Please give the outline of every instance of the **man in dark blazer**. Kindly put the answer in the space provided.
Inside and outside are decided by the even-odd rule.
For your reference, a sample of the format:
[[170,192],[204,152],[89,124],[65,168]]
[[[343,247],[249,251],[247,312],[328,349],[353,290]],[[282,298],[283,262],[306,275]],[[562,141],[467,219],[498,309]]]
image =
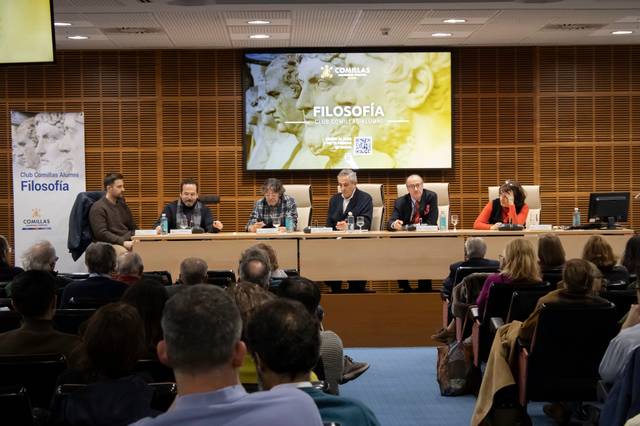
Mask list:
[[[358,216],[363,216],[364,220],[364,225],[362,229],[370,230],[373,211],[373,204],[372,197],[367,193],[357,189],[357,175],[353,170],[347,169],[343,169],[337,176],[338,184],[340,192],[332,196],[329,202],[329,206],[326,226],[338,230],[347,230],[348,225],[347,221],[350,211],[353,216],[355,222]],[[366,285],[366,281],[349,281],[349,291],[354,292],[362,292]],[[331,287],[333,293],[340,292],[341,286],[341,281],[327,281],[326,284]]]
[[443,286],[441,293],[445,296],[449,297],[452,293],[453,287],[461,281],[456,282],[456,272],[459,267],[492,267],[498,269],[499,267],[499,261],[495,260],[487,259],[485,257],[487,247],[485,241],[479,237],[472,237],[465,240],[464,251],[464,260],[454,263],[449,266],[450,272],[443,282]]
[[[421,224],[436,225],[438,218],[438,212],[437,193],[423,188],[423,180],[421,176],[413,174],[406,179],[407,194],[396,199],[393,212],[387,224],[387,228],[391,231],[403,229],[404,226]],[[431,290],[431,280],[418,280],[418,291],[422,291],[427,292]],[[399,280],[398,283],[403,292],[410,292],[411,288],[408,280]]]

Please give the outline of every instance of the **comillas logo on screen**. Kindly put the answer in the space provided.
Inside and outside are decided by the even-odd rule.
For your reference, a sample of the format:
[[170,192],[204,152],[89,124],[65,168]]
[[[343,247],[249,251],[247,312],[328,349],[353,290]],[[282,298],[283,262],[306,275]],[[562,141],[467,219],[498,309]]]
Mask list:
[[27,218],[23,218],[22,223],[23,225],[22,230],[51,230],[51,223],[49,218],[43,217],[41,210],[38,208],[33,208],[31,213],[31,217]]
[[370,67],[333,67],[329,65],[323,65],[321,68],[320,78],[325,79],[332,79],[336,75],[345,78],[350,79],[354,79],[360,77],[367,77],[370,73]]

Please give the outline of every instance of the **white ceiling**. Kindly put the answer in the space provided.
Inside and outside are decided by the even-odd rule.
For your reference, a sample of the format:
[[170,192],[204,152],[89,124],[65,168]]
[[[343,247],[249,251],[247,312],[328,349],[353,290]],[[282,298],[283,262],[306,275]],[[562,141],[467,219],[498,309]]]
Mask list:
[[[215,48],[405,46],[589,45],[606,44],[640,44],[640,0],[500,0],[492,2],[473,0],[462,2],[356,0],[348,3],[337,1],[320,2],[283,0],[276,2],[264,0],[54,0],[55,20],[73,23],[72,27],[56,27],[57,49],[170,49]],[[269,25],[248,25],[247,20],[262,19],[272,21]],[[462,24],[446,24],[442,21],[449,18],[462,18],[468,21]],[[249,34],[270,34],[267,40],[251,40]],[[570,29],[548,29],[544,27],[556,24],[571,24]],[[609,34],[615,30],[632,30],[633,34],[616,36]],[[89,40],[72,40],[65,38],[71,35],[87,35]],[[439,38],[431,36],[437,32],[451,33],[451,37]],[[143,34],[131,33],[136,29],[144,29]]]

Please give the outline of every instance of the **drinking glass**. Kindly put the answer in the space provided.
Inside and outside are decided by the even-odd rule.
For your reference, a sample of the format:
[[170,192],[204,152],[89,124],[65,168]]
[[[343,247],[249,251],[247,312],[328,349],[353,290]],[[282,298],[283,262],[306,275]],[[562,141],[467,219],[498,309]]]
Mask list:
[[188,222],[186,217],[183,217],[178,220],[178,224],[177,224],[180,229],[187,229],[188,227]]
[[454,231],[456,231],[457,230],[456,226],[457,226],[459,218],[457,214],[452,214],[450,219],[452,224],[454,227]]
[[363,216],[357,216],[356,223],[356,224],[359,228],[360,233],[362,230],[362,225],[363,227],[365,223],[364,218]]
[[274,218],[273,220],[273,224],[274,228],[279,229],[280,227],[280,218],[278,217],[279,218]]

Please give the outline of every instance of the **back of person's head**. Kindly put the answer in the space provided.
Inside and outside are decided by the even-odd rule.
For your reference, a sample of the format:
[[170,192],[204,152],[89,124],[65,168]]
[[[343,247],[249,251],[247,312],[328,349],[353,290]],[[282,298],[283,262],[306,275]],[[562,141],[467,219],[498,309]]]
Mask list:
[[260,286],[253,283],[242,281],[228,288],[228,291],[233,298],[240,312],[243,325],[243,341],[244,339],[247,325],[251,316],[256,308],[269,300],[273,300],[276,296],[272,293]]
[[116,264],[116,252],[112,245],[104,242],[92,242],[87,248],[85,252],[85,262],[90,273],[106,274],[110,274],[114,272]]
[[57,260],[56,251],[53,245],[48,241],[44,240],[36,243],[29,247],[22,255],[22,262],[25,270],[53,271]]
[[545,269],[550,269],[558,267],[564,264],[566,260],[565,256],[565,252],[561,242],[558,236],[554,234],[545,234],[538,238],[538,257],[540,266]]
[[573,294],[582,295],[593,292],[595,282],[601,278],[601,275],[596,266],[588,261],[581,259],[571,259],[566,262],[563,269],[562,278],[565,290]]
[[180,281],[185,285],[192,285],[206,283],[208,267],[207,263],[203,259],[195,257],[190,257],[183,260],[180,265]]
[[265,288],[268,288],[270,284],[271,272],[271,265],[267,253],[263,250],[256,247],[250,247],[242,253],[239,263],[239,280],[251,282],[260,285]]
[[269,259],[271,268],[271,271],[276,271],[279,267],[279,266],[276,253],[272,246],[264,243],[260,243],[255,245],[252,247],[258,248],[264,251],[267,255]]
[[153,279],[142,279],[127,289],[120,300],[136,308],[144,324],[145,332],[145,336],[149,349],[155,346],[162,338],[161,320],[164,307],[168,298],[167,292],[161,283]]
[[46,314],[52,309],[55,298],[55,294],[56,284],[55,279],[51,273],[45,271],[35,270],[31,270],[20,273],[13,279],[12,284],[11,298],[15,309],[26,318],[37,318]]
[[510,241],[505,248],[504,261],[501,270],[503,274],[509,277],[514,281],[540,281],[540,268],[536,256],[533,244],[527,239],[521,237]]
[[615,265],[616,259],[611,246],[604,238],[599,235],[592,235],[587,241],[583,249],[582,259],[587,260],[591,262],[601,269],[611,268]]
[[640,235],[635,235],[628,240],[625,246],[624,253],[621,262],[622,265],[625,266],[630,273],[637,275],[640,270]]
[[466,240],[464,245],[466,258],[470,259],[475,258],[484,258],[485,254],[486,254],[487,246],[483,238],[479,237],[471,237]]
[[128,251],[123,253],[117,257],[116,268],[116,272],[118,275],[133,276],[142,277],[144,269],[143,262],[141,257],[137,252]]
[[87,325],[82,337],[81,352],[84,357],[84,367],[100,376],[104,376],[111,379],[122,377],[132,373],[136,362],[144,351],[144,342],[145,338],[142,320],[135,307],[125,303],[119,302],[105,305],[97,310],[88,321]]
[[239,310],[230,295],[220,288],[212,285],[204,284],[199,284],[187,287],[168,300],[165,306],[162,321],[162,326],[168,364],[175,370],[190,374],[197,374],[220,368],[230,364],[235,352],[235,348],[241,337],[242,324]]
[[10,247],[8,241],[5,236],[1,235],[0,236],[0,262],[7,263],[8,263],[8,256]]
[[279,298],[259,306],[250,319],[247,331],[248,345],[254,357],[258,358],[263,366],[280,375],[287,375],[293,380],[297,375],[309,373],[318,362],[320,345],[319,326],[316,318],[308,312],[302,304],[296,301]]
[[303,304],[309,313],[315,316],[321,297],[321,293],[317,284],[313,281],[300,276],[293,276],[285,278],[278,288],[278,295],[285,298],[295,300]]

